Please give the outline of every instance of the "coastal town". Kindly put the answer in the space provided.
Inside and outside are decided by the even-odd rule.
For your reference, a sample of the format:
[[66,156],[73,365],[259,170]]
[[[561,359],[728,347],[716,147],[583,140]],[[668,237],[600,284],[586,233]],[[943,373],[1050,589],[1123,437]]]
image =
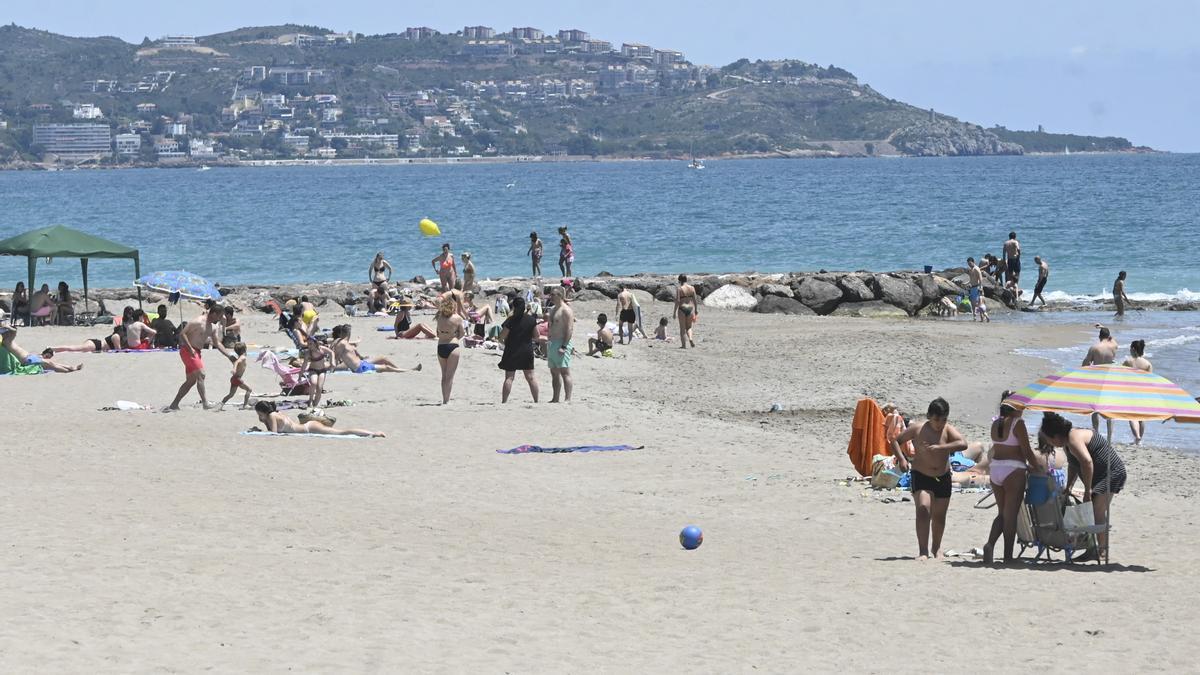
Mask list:
[[[5,129],[29,128],[27,151],[47,164],[94,165],[203,163],[276,158],[342,159],[372,157],[481,157],[527,153],[564,155],[576,148],[528,142],[528,129],[516,111],[524,104],[544,105],[605,95],[652,95],[661,89],[690,90],[711,83],[712,68],[690,64],[682,52],[635,43],[611,43],[574,28],[552,34],[534,27],[515,27],[504,33],[487,26],[468,26],[450,36],[428,27],[412,27],[399,34],[367,37],[353,32],[254,34],[234,45],[288,48],[297,58],[283,64],[276,56],[259,64],[230,68],[231,56],[195,36],[167,36],[144,45],[135,53],[139,72],[129,78],[95,79],[70,83],[73,90],[54,101],[35,101],[0,113],[0,126]],[[428,44],[453,47],[446,60],[468,64],[518,60],[553,62],[558,73],[506,79],[465,79],[447,87],[378,87],[366,92],[347,92],[340,69],[330,64],[362,42]],[[219,109],[164,105],[159,102],[188,77],[223,80],[229,97]],[[376,64],[371,70],[382,79],[401,74],[394,68]]]

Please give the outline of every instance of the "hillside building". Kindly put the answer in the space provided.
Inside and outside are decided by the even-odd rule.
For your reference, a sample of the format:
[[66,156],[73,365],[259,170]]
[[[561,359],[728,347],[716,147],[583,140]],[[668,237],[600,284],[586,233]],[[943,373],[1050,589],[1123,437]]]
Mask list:
[[407,39],[417,41],[430,39],[440,34],[438,31],[428,27],[410,27],[405,30],[404,37]]
[[470,40],[489,40],[495,38],[495,29],[485,26],[468,26],[463,29],[463,38]]
[[564,43],[581,43],[589,41],[590,37],[588,33],[584,31],[576,29],[566,29],[558,31],[557,36],[560,41]]
[[46,154],[52,154],[63,160],[75,161],[110,155],[112,151],[112,132],[109,126],[104,124],[33,124],[32,144],[45,148]]
[[515,52],[513,44],[505,40],[468,40],[464,45],[462,49],[463,54],[475,57],[490,58],[504,58],[513,56]]
[[76,105],[73,110],[73,119],[95,120],[103,118],[103,111],[97,106],[90,103]]
[[126,157],[139,155],[141,147],[141,135],[136,133],[117,134],[114,139],[116,155]]
[[514,27],[511,32],[512,37],[516,39],[539,40],[543,39],[545,36],[544,31],[536,28],[528,27]]
[[628,58],[643,59],[653,59],[654,53],[654,49],[646,45],[635,43],[623,43],[621,49],[621,55]]
[[195,36],[165,36],[159,40],[159,46],[165,48],[182,48],[195,47],[197,43]]

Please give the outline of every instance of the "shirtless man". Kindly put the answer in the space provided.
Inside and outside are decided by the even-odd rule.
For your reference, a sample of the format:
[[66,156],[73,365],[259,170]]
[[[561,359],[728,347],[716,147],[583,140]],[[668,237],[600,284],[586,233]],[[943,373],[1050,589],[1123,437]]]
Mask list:
[[208,411],[209,405],[206,398],[204,365],[200,351],[204,344],[210,343],[224,356],[234,362],[237,357],[228,351],[220,342],[217,335],[217,329],[223,316],[223,309],[211,300],[206,302],[206,310],[194,320],[185,324],[179,331],[179,353],[185,369],[185,381],[180,387],[174,400],[166,410],[171,411],[179,410],[179,405],[184,396],[195,386],[199,394],[203,408]]
[[698,319],[698,299],[696,291],[692,285],[688,284],[686,275],[680,274],[678,278],[678,287],[675,302],[675,312],[680,328],[681,348],[685,350],[689,346],[696,348],[692,334],[692,326]]
[[[1117,342],[1111,335],[1110,331],[1107,327],[1099,326],[1098,342],[1090,347],[1083,361],[1082,366],[1113,364],[1115,361],[1119,347]],[[1094,432],[1098,433],[1100,415],[1094,412],[1091,417]],[[1111,442],[1113,427],[1113,420],[1107,419],[1107,438]]]
[[1035,287],[1033,296],[1029,302],[1031,307],[1037,299],[1041,298],[1043,307],[1046,303],[1042,294],[1049,277],[1049,264],[1039,256],[1035,256],[1034,260],[1038,268],[1038,279]]
[[[918,560],[926,560],[931,556],[938,559],[942,558],[941,545],[952,488],[952,475],[949,459],[952,454],[966,450],[968,445],[959,431],[948,424],[949,404],[939,396],[928,405],[926,421],[912,424],[890,442],[891,450],[896,459],[898,467],[903,471],[911,470],[911,486],[916,514],[916,532],[919,552]],[[910,441],[915,449],[911,465],[901,448]],[[932,524],[932,548],[929,541]]]
[[1125,313],[1125,304],[1133,305],[1127,296],[1125,290],[1125,283],[1127,276],[1126,271],[1120,271],[1116,280],[1115,280],[1112,292],[1116,309],[1115,317],[1123,317]]
[[32,294],[29,301],[29,311],[31,316],[45,308],[49,308],[49,314],[45,317],[50,324],[55,324],[57,321],[57,306],[53,301],[48,284],[43,284],[41,288]]
[[967,259],[968,267],[969,286],[968,293],[972,310],[973,320],[978,319],[978,310],[982,294],[983,272],[977,265],[973,256]]
[[1020,258],[1021,254],[1021,248],[1015,232],[1009,232],[1009,239],[1003,243],[1003,253],[1005,265],[1005,282],[1018,282],[1020,274],[1021,268]]
[[637,324],[637,315],[635,299],[633,293],[623,284],[617,297],[618,334],[619,344],[626,344],[625,339],[626,333],[629,337],[629,341],[631,344]]
[[558,403],[562,394],[561,401],[570,402],[572,393],[572,381],[570,371],[570,365],[573,349],[571,342],[573,335],[575,316],[563,287],[555,286],[551,292],[552,308],[549,315],[549,325],[547,359],[552,378],[552,396],[551,403]]
[[121,324],[124,329],[127,348],[133,350],[145,350],[152,349],[154,345],[153,342],[157,332],[141,320],[141,316],[135,312],[133,321]]
[[[351,328],[347,323],[334,327],[332,335],[334,339],[333,350],[336,359],[340,362],[352,373],[360,374],[369,372],[394,373],[408,372],[407,370],[396,366],[390,359],[383,357],[368,358],[361,355],[356,346],[350,339]],[[419,363],[413,370],[418,372],[421,368]]]

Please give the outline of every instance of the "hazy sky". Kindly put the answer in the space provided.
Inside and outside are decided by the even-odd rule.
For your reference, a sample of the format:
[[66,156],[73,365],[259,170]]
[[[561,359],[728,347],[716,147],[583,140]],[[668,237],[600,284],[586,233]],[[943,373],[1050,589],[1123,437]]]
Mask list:
[[684,51],[693,62],[721,65],[740,58],[792,58],[844,67],[885,95],[982,124],[1027,129],[1042,124],[1047,130],[1128,137],[1132,142],[1175,151],[1200,151],[1200,39],[1200,0],[1081,0],[978,2],[947,1],[799,0],[676,3],[617,0],[598,2],[459,0],[453,3],[398,3],[381,0],[201,1],[184,3],[142,0],[98,4],[93,0],[53,0],[48,3],[4,2],[0,20],[72,35],[115,35],[131,41],[168,34],[207,34],[244,26],[296,22],[372,34],[424,25],[448,32],[479,23],[504,31],[514,26],[534,26],[550,32],[575,27],[612,42],[633,41]]

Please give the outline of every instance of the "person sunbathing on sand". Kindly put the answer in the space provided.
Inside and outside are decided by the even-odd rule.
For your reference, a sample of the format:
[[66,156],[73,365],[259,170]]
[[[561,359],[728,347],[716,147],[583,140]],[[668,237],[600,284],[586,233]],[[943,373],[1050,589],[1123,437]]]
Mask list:
[[[379,357],[371,358],[362,356],[355,345],[350,339],[351,327],[348,323],[334,327],[332,334],[334,341],[333,350],[337,360],[353,373],[379,372],[383,373],[392,372],[397,373],[408,372],[407,370],[399,367],[386,357]],[[421,365],[417,364],[412,370],[417,371],[421,370]]]
[[20,346],[15,341],[17,330],[10,326],[4,325],[0,327],[3,331],[3,337],[0,344],[25,366],[39,365],[45,370],[57,373],[65,373],[74,372],[82,369],[83,365],[68,366],[51,361],[54,354],[53,350],[49,349],[44,350],[41,355],[32,354]]
[[293,420],[283,413],[277,411],[276,403],[270,401],[260,400],[255,405],[254,409],[260,421],[266,426],[269,432],[283,434],[308,434],[342,436],[353,436],[379,438],[387,437],[384,433],[358,429],[336,429],[315,420],[303,423]]
[[119,334],[120,327],[117,327],[112,334],[100,339],[90,339],[86,342],[81,344],[56,346],[47,348],[55,352],[70,353],[68,352],[98,353],[100,352],[122,350],[122,346]]

